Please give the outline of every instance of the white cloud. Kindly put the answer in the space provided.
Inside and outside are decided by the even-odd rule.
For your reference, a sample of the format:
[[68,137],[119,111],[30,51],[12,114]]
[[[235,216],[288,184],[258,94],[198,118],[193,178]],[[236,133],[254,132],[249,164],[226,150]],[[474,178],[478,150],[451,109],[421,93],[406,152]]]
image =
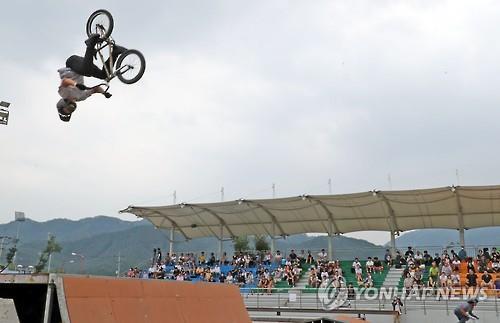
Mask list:
[[[494,34],[500,5],[494,2],[441,1],[424,4],[403,2],[333,1],[297,2],[281,1],[241,2],[228,1],[144,2],[143,7],[129,6],[122,1],[109,1],[104,4],[115,14],[115,37],[120,44],[140,49],[147,56],[147,73],[139,83],[128,86],[113,80],[111,100],[98,96],[81,103],[69,124],[60,123],[56,113],[57,69],[72,52],[83,52],[83,28],[87,14],[98,4],[80,4],[78,10],[67,11],[72,4],[9,3],[4,5],[9,12],[24,11],[30,23],[21,25],[14,15],[5,17],[1,34],[11,45],[0,53],[0,98],[12,101],[11,124],[1,128],[0,168],[4,170],[0,192],[0,221],[10,221],[14,210],[24,210],[28,217],[42,220],[54,217],[76,218],[114,212],[130,204],[169,204],[173,190],[178,190],[179,201],[199,197],[216,202],[221,185],[226,187],[226,199],[252,195],[271,197],[270,184],[276,182],[279,196],[308,193],[327,193],[327,180],[332,177],[336,194],[387,187],[387,173],[391,173],[395,189],[448,185],[455,181],[455,168],[460,169],[463,184],[496,184],[499,158],[496,148],[500,74],[500,48]],[[370,233],[363,236],[386,241],[386,236]],[[65,29],[60,27],[63,16]]]

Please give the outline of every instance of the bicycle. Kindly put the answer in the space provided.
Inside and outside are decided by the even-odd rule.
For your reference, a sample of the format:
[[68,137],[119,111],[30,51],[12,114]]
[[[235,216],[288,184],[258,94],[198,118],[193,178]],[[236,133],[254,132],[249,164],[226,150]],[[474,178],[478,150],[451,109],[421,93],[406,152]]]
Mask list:
[[[100,39],[96,47],[96,53],[103,65],[107,75],[106,81],[105,85],[109,88],[108,84],[112,79],[116,77],[122,82],[126,84],[131,84],[135,83],[141,79],[145,71],[146,63],[145,59],[142,53],[135,49],[128,49],[124,52],[120,54],[116,60],[116,65],[113,59],[113,52],[115,45],[115,41],[111,36],[114,26],[114,19],[110,12],[104,9],[99,9],[91,14],[87,21],[86,28],[86,32],[89,37],[95,34],[99,34]],[[106,62],[103,51],[108,47],[109,55],[109,60]]]

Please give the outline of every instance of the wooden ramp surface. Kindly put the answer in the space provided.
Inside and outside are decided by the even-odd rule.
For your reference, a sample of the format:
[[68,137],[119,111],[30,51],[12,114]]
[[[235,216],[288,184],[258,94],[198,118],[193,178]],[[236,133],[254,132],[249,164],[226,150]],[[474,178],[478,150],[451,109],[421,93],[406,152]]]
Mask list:
[[250,319],[245,307],[238,288],[234,286],[219,284],[151,280],[79,277],[68,276],[63,278],[63,283],[67,309],[69,317],[71,323],[87,323],[91,322],[106,323],[196,323],[202,322],[211,323],[251,323]]

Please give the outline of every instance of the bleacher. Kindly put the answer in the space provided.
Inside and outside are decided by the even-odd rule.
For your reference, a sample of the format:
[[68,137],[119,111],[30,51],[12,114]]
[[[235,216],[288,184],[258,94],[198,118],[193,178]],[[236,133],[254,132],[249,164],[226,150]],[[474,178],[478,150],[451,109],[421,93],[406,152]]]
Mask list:
[[[340,263],[343,274],[347,284],[352,283],[354,287],[358,287],[358,285],[355,273],[351,272],[352,261],[341,261]],[[372,273],[372,277],[374,285],[373,287],[378,289],[378,288],[382,287],[384,281],[390,268],[383,263],[385,269],[380,273]],[[366,261],[360,261],[361,265],[363,269],[363,278],[367,277],[366,276]]]
[[[351,272],[352,261],[340,261],[340,267],[342,271],[347,286],[351,283],[355,289],[364,286],[358,286],[358,285],[355,273]],[[389,270],[389,267],[383,263],[384,269],[381,273],[372,273],[372,277],[374,285],[373,287],[378,289],[383,286],[383,284]],[[360,261],[363,269],[363,277],[366,277],[366,261]],[[316,292],[317,288],[308,285],[306,288],[306,292]]]

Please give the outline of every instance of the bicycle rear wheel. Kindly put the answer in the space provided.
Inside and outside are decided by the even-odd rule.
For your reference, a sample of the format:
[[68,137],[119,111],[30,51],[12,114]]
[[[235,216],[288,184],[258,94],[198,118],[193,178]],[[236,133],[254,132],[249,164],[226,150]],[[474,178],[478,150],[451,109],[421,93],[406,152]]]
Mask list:
[[123,83],[128,84],[133,84],[141,79],[145,71],[146,64],[145,59],[142,53],[137,50],[133,49],[129,49],[120,55],[117,61],[116,66],[116,75]]
[[87,21],[86,32],[89,37],[93,34],[99,34],[101,39],[105,39],[109,37],[113,30],[114,25],[114,21],[112,16],[110,12],[104,9],[99,9],[90,15]]

